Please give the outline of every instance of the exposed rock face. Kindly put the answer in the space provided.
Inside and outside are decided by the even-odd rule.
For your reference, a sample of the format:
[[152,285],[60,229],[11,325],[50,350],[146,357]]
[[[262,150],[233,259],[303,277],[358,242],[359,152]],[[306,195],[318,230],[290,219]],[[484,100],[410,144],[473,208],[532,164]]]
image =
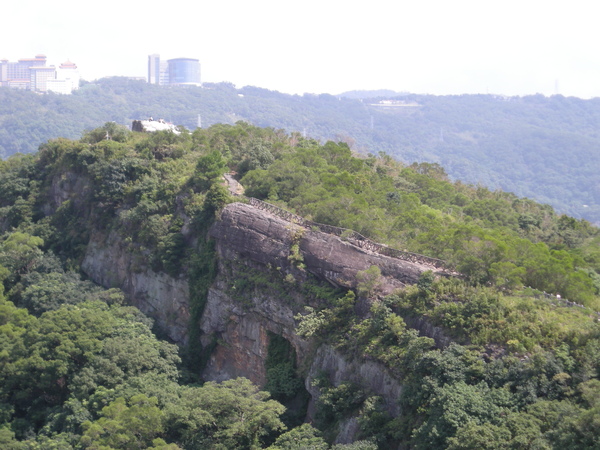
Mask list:
[[212,354],[203,373],[204,379],[219,381],[242,376],[263,387],[266,381],[265,361],[269,344],[268,331],[280,335],[287,339],[295,349],[299,359],[303,359],[309,344],[295,334],[294,310],[284,305],[277,299],[266,294],[253,299],[252,304],[243,306],[226,294],[225,281],[220,279],[210,291],[200,326],[204,334],[202,346],[207,346],[212,338],[217,337],[219,342]]
[[172,341],[181,344],[186,344],[190,318],[189,305],[189,291],[187,279],[175,279],[163,273],[157,273],[148,268],[145,263],[128,251],[127,246],[115,232],[108,235],[97,233],[92,236],[89,243],[81,266],[83,271],[95,282],[106,287],[117,287],[123,290],[132,304],[156,321],[159,328],[167,334]]
[[[295,316],[307,302],[300,292],[283,293],[275,287],[262,287],[244,293],[244,302],[235,296],[234,283],[245,269],[258,273],[275,272],[281,286],[286,286],[285,276],[292,277],[295,284],[306,281],[309,273],[334,285],[350,289],[357,288],[357,274],[373,266],[379,267],[381,272],[380,293],[386,294],[409,283],[415,283],[423,271],[433,268],[381,255],[356,247],[336,236],[298,226],[246,204],[234,203],[224,208],[218,221],[211,228],[210,235],[216,242],[219,264],[219,274],[210,288],[200,325],[202,346],[206,348],[216,343],[202,374],[205,379],[218,381],[244,376],[262,387],[266,381],[265,362],[268,350],[270,333],[285,337],[296,351],[298,365],[307,372],[306,387],[312,397],[308,411],[309,419],[314,414],[315,402],[319,395],[318,389],[312,386],[312,380],[320,373],[327,373],[332,384],[337,385],[348,380],[383,399],[386,410],[393,416],[401,414],[397,402],[403,386],[383,365],[373,361],[351,361],[331,347],[325,345],[318,348],[296,334]],[[115,232],[107,235],[97,233],[93,235],[82,264],[83,270],[95,281],[105,286],[122,288],[134,304],[154,319],[173,341],[185,345],[190,318],[188,281],[153,272],[143,260],[128,251],[128,247]],[[337,442],[350,442],[358,429],[358,421],[351,419],[341,427]],[[436,335],[442,346],[446,344],[440,330],[428,330]],[[414,325],[426,329],[425,324]]]
[[405,319],[406,325],[417,330],[418,330],[421,335],[429,337],[434,339],[435,343],[438,348],[444,348],[450,345],[452,341],[450,337],[447,336],[442,328],[433,326],[426,317],[415,317]]
[[[132,304],[154,319],[161,330],[165,332],[170,339],[179,344],[186,344],[190,317],[189,308],[189,290],[187,280],[173,278],[165,274],[152,271],[141,257],[131,253],[126,245],[117,233],[106,234],[95,231],[92,235],[88,244],[81,268],[93,281],[107,288],[117,287],[122,289]],[[66,171],[53,177],[47,205],[43,210],[48,215],[54,212],[66,201],[71,200],[77,210],[85,210],[85,203],[91,188],[87,177]]]
[[[297,278],[303,276],[290,260],[292,244],[296,241],[306,271],[337,286],[353,289],[357,285],[356,274],[375,265],[381,269],[382,281],[380,288],[383,293],[388,293],[409,283],[415,283],[423,271],[431,268],[372,253],[354,246],[333,235],[301,228],[282,219],[242,203],[229,204],[222,212],[220,219],[212,228],[210,234],[216,240],[220,263],[227,261],[255,265],[260,271],[275,266],[282,274],[294,273]],[[265,382],[264,360],[266,356],[268,344],[267,331],[286,337],[296,351],[298,362],[302,363],[310,345],[295,334],[296,323],[293,316],[302,308],[281,301],[277,293],[259,292],[248,305],[243,306],[226,294],[228,280],[221,275],[209,293],[208,299],[200,326],[204,334],[204,346],[216,337],[222,344],[217,346],[208,363],[204,373],[206,379],[221,380],[237,376],[244,376],[261,385]],[[301,297],[294,305],[301,305],[305,303]]]
[[292,264],[289,259],[291,246],[294,240],[298,240],[300,252],[307,271],[338,286],[353,289],[357,287],[357,273],[368,269],[372,266],[379,266],[383,278],[381,285],[382,293],[386,294],[409,283],[416,283],[421,273],[432,268],[423,265],[384,256],[356,247],[336,236],[302,228],[245,204],[236,203],[226,206],[222,213],[220,222],[212,229],[211,234],[217,241],[222,254],[225,248],[233,250],[240,255],[262,264],[269,264],[283,268],[289,268]]
[[[275,266],[282,274],[293,273],[297,281],[302,274],[290,260],[293,243],[297,244],[306,271],[333,284],[347,288],[356,288],[356,274],[375,265],[380,268],[383,280],[381,286],[382,293],[388,293],[408,283],[415,283],[422,272],[432,268],[387,257],[358,248],[335,236],[316,231],[303,229],[282,219],[241,203],[236,203],[227,206],[222,212],[220,219],[212,228],[210,234],[215,239],[222,269],[210,292],[201,323],[205,344],[217,337],[218,343],[203,373],[205,379],[222,380],[242,375],[263,386],[266,380],[264,362],[267,354],[269,331],[285,337],[296,350],[299,366],[309,368],[305,384],[312,398],[308,412],[309,419],[314,415],[315,401],[319,396],[319,390],[312,385],[313,379],[321,373],[327,373],[332,384],[336,386],[345,381],[351,381],[384,400],[384,407],[393,417],[401,413],[397,401],[402,389],[401,383],[381,364],[373,361],[350,361],[330,346],[324,345],[317,349],[311,349],[310,343],[295,334],[296,323],[294,317],[305,300],[298,298],[298,302],[284,302],[276,292],[257,292],[248,304],[242,305],[228,294],[228,280],[222,265],[250,265],[260,270]],[[337,442],[351,442],[358,429],[357,421],[351,419],[341,427]]]
[[44,208],[44,212],[47,216],[53,213],[66,201],[71,200],[75,203],[75,207],[80,208],[85,202],[90,191],[90,185],[89,180],[85,177],[68,171],[63,173],[55,175],[52,180],[51,187],[49,191],[49,201]]
[[323,345],[315,352],[305,385],[313,400],[309,405],[308,416],[312,417],[314,413],[314,401],[319,395],[319,390],[312,385],[312,381],[321,373],[326,373],[332,385],[337,386],[344,382],[351,382],[369,391],[382,397],[385,409],[393,416],[397,416],[401,413],[397,401],[402,391],[402,387],[398,380],[394,378],[382,364],[372,361],[349,361],[340,353],[329,345]]

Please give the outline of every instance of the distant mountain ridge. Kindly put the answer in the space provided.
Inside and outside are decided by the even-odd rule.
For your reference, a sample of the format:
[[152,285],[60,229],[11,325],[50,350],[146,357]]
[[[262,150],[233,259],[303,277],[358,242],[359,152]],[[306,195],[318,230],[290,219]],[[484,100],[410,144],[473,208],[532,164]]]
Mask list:
[[377,90],[355,90],[344,92],[337,95],[340,97],[344,97],[354,99],[366,99],[378,97],[395,97],[401,95],[408,95],[408,93],[403,92],[399,92],[387,89],[381,89]]
[[[0,88],[0,156],[4,158],[14,153],[35,151],[40,143],[56,137],[79,138],[84,130],[97,127],[110,120],[129,126],[133,120],[156,116],[191,129],[242,120],[257,125],[298,132],[320,140],[345,141],[359,152],[386,153],[405,162],[433,162],[441,164],[453,179],[512,192],[550,204],[558,211],[600,224],[600,186],[597,175],[600,169],[600,99],[586,100],[556,96],[501,97],[490,95],[439,96],[404,94],[388,90],[346,92],[336,96],[325,94],[290,95],[254,87],[235,88],[231,83],[207,83],[203,88],[195,87],[166,88],[123,78],[110,78],[87,84],[71,96],[43,95]],[[393,99],[404,101],[412,107],[377,107],[372,104]]]

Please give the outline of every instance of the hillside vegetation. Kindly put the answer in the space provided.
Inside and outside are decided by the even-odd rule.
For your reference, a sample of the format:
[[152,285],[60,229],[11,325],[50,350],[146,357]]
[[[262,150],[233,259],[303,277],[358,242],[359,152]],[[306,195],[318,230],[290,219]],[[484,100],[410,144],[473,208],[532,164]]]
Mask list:
[[[192,130],[197,127],[199,114],[204,127],[219,123],[233,123],[243,120],[258,126],[295,131],[324,142],[328,140],[344,141],[362,153],[383,151],[406,163],[417,161],[441,164],[452,179],[510,192],[552,205],[556,210],[598,224],[600,220],[600,188],[597,182],[597,173],[600,168],[600,138],[597,125],[600,121],[600,99],[583,100],[575,98],[534,96],[506,98],[488,95],[435,96],[400,94],[384,91],[347,93],[337,97],[329,95],[289,95],[253,87],[236,88],[229,83],[207,84],[202,88],[168,88],[122,78],[109,78],[86,84],[71,96],[41,95],[0,88],[0,158],[19,152],[29,153],[36,150],[39,142],[58,137],[79,139],[84,131],[98,127],[109,121],[129,126],[133,119],[162,118]],[[400,102],[396,107],[382,107],[378,102],[391,99]]]
[[[574,449],[599,447],[597,431],[600,408],[600,230],[586,221],[555,213],[551,207],[499,191],[450,181],[442,166],[432,163],[403,164],[385,153],[360,157],[344,142],[321,144],[300,134],[238,122],[176,135],[169,132],[133,133],[111,122],[84,134],[81,140],[55,139],[41,145],[38,153],[13,156],[0,163],[0,361],[0,442],[3,448],[25,449],[118,448],[194,449],[265,448],[278,449],[329,448],[341,422],[352,416],[357,417],[361,441],[331,448],[549,448]],[[325,377],[317,381],[320,393],[314,424],[301,424],[282,404],[300,389],[304,368],[293,367],[282,349],[269,348],[269,378],[264,392],[244,379],[205,383],[198,375],[210,349],[198,356],[189,350],[199,348],[192,328],[190,348],[179,349],[153,335],[152,321],[130,306],[118,289],[103,289],[81,278],[80,264],[93,229],[119,233],[131,253],[155,271],[189,279],[194,320],[200,317],[217,258],[205,233],[227,203],[240,199],[229,196],[221,175],[233,170],[249,196],[265,200],[316,222],[352,229],[380,243],[446,260],[462,276],[436,279],[426,271],[417,284],[385,297],[379,295],[377,266],[363,273],[356,293],[317,285],[304,287],[322,301],[298,316],[298,334],[315,342],[326,342],[351,358],[381,362],[402,382],[401,415],[394,418],[381,409],[380,398],[352,382],[333,386]],[[453,343],[442,350],[407,324],[422,319],[443,330]],[[237,286],[270,282],[290,286],[284,278],[272,282],[263,274],[251,274]],[[70,183],[80,187],[77,197],[60,199],[59,186]]]

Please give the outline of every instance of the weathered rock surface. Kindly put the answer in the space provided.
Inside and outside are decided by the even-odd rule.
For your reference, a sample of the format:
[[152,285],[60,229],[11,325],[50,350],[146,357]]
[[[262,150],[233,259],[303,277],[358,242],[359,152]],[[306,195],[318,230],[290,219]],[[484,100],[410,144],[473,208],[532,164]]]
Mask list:
[[312,360],[305,386],[312,398],[308,412],[309,417],[314,416],[314,400],[319,397],[319,389],[312,385],[312,381],[322,373],[326,373],[332,385],[337,386],[344,382],[351,382],[373,394],[381,396],[384,403],[384,408],[393,416],[400,415],[400,409],[397,401],[402,391],[402,385],[390,373],[386,367],[376,361],[351,361],[347,359],[338,351],[328,345],[322,345],[316,352]]
[[[292,264],[288,258],[292,243],[297,240],[306,270],[321,279],[326,280],[338,286],[353,289],[357,287],[357,273],[368,269],[372,266],[377,266],[381,269],[382,281],[380,287],[384,295],[402,287],[407,283],[416,283],[421,273],[432,268],[427,266],[380,255],[357,247],[336,236],[299,227],[273,215],[241,203],[235,203],[227,206],[221,214],[221,220],[211,229],[211,236],[216,239],[221,249],[228,248],[258,263],[275,265],[282,268],[289,268]],[[434,272],[443,272],[434,268]]]
[[[291,245],[296,242],[306,271],[337,286],[353,289],[357,285],[356,274],[375,265],[381,269],[382,279],[380,286],[382,293],[388,293],[409,283],[415,283],[423,271],[431,268],[372,253],[354,246],[335,236],[298,227],[278,217],[242,203],[229,204],[222,212],[220,219],[211,229],[210,234],[217,242],[217,249],[221,263],[228,261],[255,265],[260,271],[274,266],[283,274],[293,272],[297,277],[301,273],[290,260]],[[203,342],[205,346],[214,338],[222,344],[217,345],[204,371],[206,379],[222,380],[237,376],[244,376],[259,384],[264,384],[266,375],[264,365],[268,344],[268,331],[285,337],[295,348],[299,364],[303,361],[308,349],[308,343],[296,335],[294,315],[300,311],[300,307],[287,304],[275,295],[265,292],[258,293],[249,304],[243,306],[226,294],[228,281],[221,274],[210,291],[200,326],[204,334]],[[302,298],[298,298],[296,306],[305,303]]]
[[187,343],[188,329],[190,319],[189,304],[189,287],[186,279],[176,279],[164,273],[157,273],[148,268],[144,261],[140,261],[139,255],[135,256],[129,251],[127,246],[116,233],[105,234],[97,233],[92,236],[80,268],[95,282],[108,288],[115,287],[121,288],[133,304],[150,317],[154,319],[159,327],[173,341],[183,345]]
[[52,182],[49,191],[49,202],[45,204],[44,213],[47,215],[54,213],[64,202],[70,200],[74,202],[76,208],[83,209],[83,205],[86,201],[90,190],[90,181],[85,177],[68,171],[63,173],[57,174],[52,178]]
[[[307,302],[300,292],[282,294],[276,287],[259,287],[250,292],[244,292],[244,302],[237,298],[233,286],[243,269],[260,273],[275,272],[283,284],[286,276],[293,276],[295,283],[302,283],[311,274],[334,285],[356,290],[358,273],[376,265],[381,271],[380,294],[386,294],[409,283],[417,282],[421,273],[431,267],[381,255],[357,247],[336,236],[301,227],[246,204],[233,203],[224,208],[219,219],[210,230],[210,236],[215,240],[219,263],[219,272],[209,291],[200,324],[202,348],[214,347],[202,374],[205,379],[219,381],[243,376],[263,387],[266,381],[265,361],[268,351],[270,333],[285,337],[295,350],[298,364],[307,374],[305,385],[312,397],[307,413],[311,418],[320,392],[311,382],[319,373],[327,373],[332,384],[336,386],[345,381],[351,381],[372,394],[381,396],[386,410],[393,416],[400,414],[397,400],[402,390],[401,380],[394,379],[383,365],[373,361],[351,361],[330,346],[324,345],[316,349],[312,343],[298,336],[295,331],[297,324],[294,318]],[[134,304],[154,319],[172,340],[181,344],[187,343],[190,318],[189,289],[187,280],[153,272],[139,255],[130,252],[126,243],[115,233],[95,233],[89,244],[81,267],[90,278],[103,286],[122,288]],[[358,428],[357,421],[351,418],[341,426],[338,442],[351,442]],[[439,345],[447,345],[441,330],[427,329],[426,322],[413,325],[435,334]],[[65,199],[57,195],[57,203]]]
[[211,355],[203,373],[204,379],[219,381],[242,376],[261,386],[266,383],[265,361],[269,345],[268,332],[280,335],[287,339],[295,349],[299,359],[304,357],[309,343],[301,339],[294,333],[295,325],[292,309],[281,304],[278,300],[265,294],[252,300],[252,305],[243,305],[225,294],[224,280],[218,280],[210,291],[200,326],[203,332],[203,346],[207,346],[212,339],[217,338],[219,343]]
[[435,343],[438,348],[444,348],[450,345],[452,339],[448,336],[447,336],[442,328],[433,326],[426,317],[420,316],[422,317],[417,317],[405,318],[406,325],[419,331],[420,335],[429,337],[434,339]]
[[[351,361],[332,347],[324,345],[317,349],[311,348],[310,343],[296,335],[294,317],[303,301],[300,297],[297,302],[285,302],[274,292],[259,292],[243,305],[227,294],[230,281],[223,275],[226,270],[222,270],[210,291],[201,324],[204,335],[204,346],[216,338],[218,343],[203,373],[205,379],[222,380],[242,375],[263,386],[266,380],[265,363],[269,342],[268,331],[285,337],[296,350],[299,367],[308,367],[305,385],[311,396],[308,412],[308,420],[315,415],[315,403],[321,392],[311,384],[315,377],[324,372],[335,387],[346,380],[354,383],[363,389],[383,399],[385,409],[393,416],[400,415],[400,410],[397,402],[403,387],[382,364],[372,361]],[[294,243],[298,245],[304,269],[321,279],[346,288],[356,288],[356,274],[375,265],[379,267],[383,278],[381,285],[382,293],[388,293],[409,283],[416,282],[422,272],[432,268],[372,253],[356,247],[335,236],[316,231],[303,229],[280,218],[245,204],[236,203],[227,206],[209,233],[216,241],[220,264],[239,265],[250,265],[260,270],[274,267],[283,274],[292,272],[298,280],[298,270],[289,257]],[[351,418],[342,424],[336,442],[351,442],[358,430],[357,421]]]

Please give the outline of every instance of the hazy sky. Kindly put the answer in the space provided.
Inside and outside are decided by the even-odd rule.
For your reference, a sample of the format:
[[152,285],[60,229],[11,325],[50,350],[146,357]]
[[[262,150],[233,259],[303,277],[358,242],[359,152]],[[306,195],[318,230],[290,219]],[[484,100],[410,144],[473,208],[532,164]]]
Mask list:
[[147,76],[147,55],[158,52],[163,59],[187,57],[200,59],[202,67],[202,81],[229,81],[239,86],[252,85],[289,93],[337,93],[358,89],[381,89],[436,94],[485,93],[510,95],[555,94],[587,98],[600,96],[600,27],[598,23],[600,4],[592,0],[374,0],[367,1],[335,0],[276,1],[272,0],[225,0],[167,1],[105,0],[94,2],[66,0],[7,1],[0,10],[0,57],[13,61],[45,53],[49,64],[57,65],[69,58],[78,65],[83,78],[90,81],[105,76]]

